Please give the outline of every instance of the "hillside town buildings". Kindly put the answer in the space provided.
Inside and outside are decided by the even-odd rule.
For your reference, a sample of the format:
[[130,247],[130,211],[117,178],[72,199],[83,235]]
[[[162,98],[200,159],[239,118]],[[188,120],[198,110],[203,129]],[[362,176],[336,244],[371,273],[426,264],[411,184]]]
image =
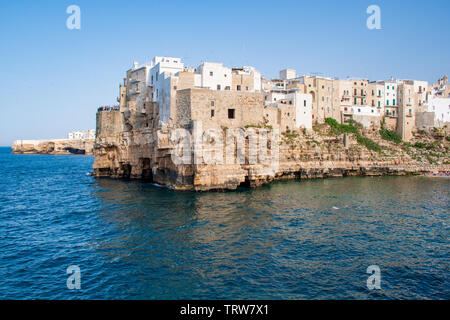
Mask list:
[[[191,120],[201,120],[206,127],[217,128],[234,128],[250,126],[278,128],[282,131],[305,129],[310,130],[314,124],[324,122],[326,118],[333,118],[342,123],[351,120],[359,121],[365,128],[378,128],[382,125],[399,133],[406,142],[411,138],[414,130],[419,129],[444,126],[450,122],[450,111],[448,81],[446,76],[430,87],[426,81],[392,79],[375,81],[355,78],[339,79],[314,75],[306,75],[298,76],[296,70],[290,69],[281,70],[278,79],[266,79],[256,68],[249,66],[230,68],[215,62],[205,62],[197,67],[185,66],[180,58],[166,57],[156,57],[149,63],[141,65],[136,63],[127,72],[119,93],[117,111],[122,114],[121,124],[125,132],[138,128],[188,127]],[[72,133],[72,137],[78,136],[78,133]]]

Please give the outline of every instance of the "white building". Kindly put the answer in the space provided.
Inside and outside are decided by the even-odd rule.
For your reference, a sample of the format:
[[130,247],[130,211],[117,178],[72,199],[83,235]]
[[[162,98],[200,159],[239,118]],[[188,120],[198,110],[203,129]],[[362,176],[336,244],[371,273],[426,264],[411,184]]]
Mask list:
[[393,80],[387,80],[389,81],[384,81],[384,87],[385,85],[384,92],[384,105],[387,107],[398,106],[398,92],[397,94],[398,89],[398,85],[397,81]]
[[309,94],[307,94],[296,92],[292,95],[294,95],[294,103],[296,107],[296,127],[300,128],[312,129],[312,96]]
[[196,74],[201,76],[195,79],[200,82],[195,85],[212,90],[231,90],[232,82],[232,69],[224,67],[222,63],[203,62],[197,69]]
[[435,126],[440,127],[444,126],[446,123],[450,123],[450,98],[441,98],[431,97],[428,102],[428,112],[434,112],[435,116]]
[[295,79],[296,77],[296,70],[292,69],[284,69],[279,72],[280,79],[285,80]]
[[89,129],[91,130],[79,131],[74,131],[69,133],[68,135],[68,139],[71,140],[80,140],[91,139],[95,139],[95,129]]
[[286,105],[290,105],[295,106],[295,115],[291,115],[295,117],[295,123],[296,128],[301,128],[312,129],[312,96],[309,94],[300,93],[299,90],[294,89],[284,93],[277,91],[272,91],[266,95],[265,106],[275,106],[281,108]]
[[420,108],[428,103],[427,102],[428,81],[425,81],[413,80],[414,90],[417,96],[417,107]]
[[379,127],[382,114],[382,110],[377,107],[373,107],[365,105],[354,105],[348,109],[344,113],[344,119],[352,119],[362,124],[364,128]]

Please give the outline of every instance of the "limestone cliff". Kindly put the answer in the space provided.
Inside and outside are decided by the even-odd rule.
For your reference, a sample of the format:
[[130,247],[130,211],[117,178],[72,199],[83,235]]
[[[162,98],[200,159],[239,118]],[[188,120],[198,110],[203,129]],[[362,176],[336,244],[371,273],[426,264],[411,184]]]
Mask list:
[[93,139],[54,139],[52,140],[15,140],[12,146],[13,153],[22,154],[45,154],[60,155],[83,154],[89,155],[93,154],[93,147],[95,140]]
[[[276,165],[269,163],[252,163],[249,148],[249,137],[245,137],[244,164],[239,162],[215,164],[195,163],[194,158],[189,156],[190,162],[181,164],[174,163],[174,153],[179,153],[179,141],[173,139],[174,134],[178,128],[165,126],[157,127],[155,122],[145,120],[146,115],[124,114],[119,111],[109,111],[107,115],[97,116],[97,129],[108,127],[106,131],[98,135],[94,148],[95,161],[94,166],[94,175],[98,177],[145,179],[180,190],[195,190],[199,191],[235,189],[239,186],[257,187],[275,180],[294,179],[305,179],[362,175],[368,176],[381,175],[407,175],[450,171],[449,158],[449,141],[445,134],[415,133],[415,138],[409,143],[389,141],[383,138],[377,130],[360,130],[355,133],[349,132],[338,132],[331,126],[326,124],[316,125],[313,130],[288,131],[281,133],[279,141],[277,141],[278,149],[274,148],[275,141],[268,138],[266,146],[272,152],[278,152],[278,160]],[[195,120],[183,128],[194,136]],[[252,128],[257,133],[267,130],[262,123]],[[187,144],[195,149],[195,138],[191,136]],[[225,141],[227,128],[222,128]],[[138,124],[143,118],[144,126]],[[236,147],[238,142],[234,142],[232,149]]]

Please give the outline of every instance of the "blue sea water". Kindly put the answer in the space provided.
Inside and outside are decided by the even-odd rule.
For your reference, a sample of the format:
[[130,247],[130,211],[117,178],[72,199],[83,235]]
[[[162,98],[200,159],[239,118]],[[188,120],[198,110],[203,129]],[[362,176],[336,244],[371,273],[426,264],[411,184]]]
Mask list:
[[[94,158],[83,156],[13,155],[10,148],[0,148],[0,299],[449,299],[449,179],[418,177],[360,177],[322,180],[279,182],[254,190],[242,189],[232,192],[210,193],[176,192],[144,182],[93,178],[87,174],[91,169]],[[371,265],[379,265],[381,272],[381,290],[368,290],[366,268]],[[81,290],[68,290],[66,268],[75,264],[81,269]]]

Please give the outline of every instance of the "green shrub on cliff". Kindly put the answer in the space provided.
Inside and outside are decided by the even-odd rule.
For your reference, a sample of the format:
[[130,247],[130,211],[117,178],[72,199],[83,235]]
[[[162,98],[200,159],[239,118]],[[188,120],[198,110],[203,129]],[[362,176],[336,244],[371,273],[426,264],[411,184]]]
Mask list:
[[336,134],[349,133],[359,134],[358,128],[353,125],[352,123],[348,124],[340,124],[333,118],[325,118],[325,123],[329,125],[332,129],[332,133]]
[[400,135],[396,132],[382,127],[379,131],[380,134],[383,139],[389,141],[396,142],[394,143],[398,144],[402,142],[402,139]]
[[365,146],[368,150],[372,150],[377,152],[381,152],[382,150],[381,146],[377,143],[371,139],[362,135],[358,134],[357,137],[357,142],[360,144]]
[[334,134],[352,133],[356,136],[358,144],[365,146],[368,150],[372,150],[377,152],[381,152],[382,150],[381,146],[377,143],[371,139],[362,135],[359,130],[359,129],[363,128],[361,124],[353,120],[349,120],[347,124],[339,124],[335,119],[331,118],[326,118],[325,123],[329,125],[331,129]]

